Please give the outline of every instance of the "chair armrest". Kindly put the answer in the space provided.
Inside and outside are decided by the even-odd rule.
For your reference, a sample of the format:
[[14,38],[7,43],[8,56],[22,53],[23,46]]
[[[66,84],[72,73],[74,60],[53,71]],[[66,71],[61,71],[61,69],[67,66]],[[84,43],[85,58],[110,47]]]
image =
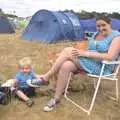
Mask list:
[[120,64],[120,61],[111,61],[103,60],[102,63],[107,64]]

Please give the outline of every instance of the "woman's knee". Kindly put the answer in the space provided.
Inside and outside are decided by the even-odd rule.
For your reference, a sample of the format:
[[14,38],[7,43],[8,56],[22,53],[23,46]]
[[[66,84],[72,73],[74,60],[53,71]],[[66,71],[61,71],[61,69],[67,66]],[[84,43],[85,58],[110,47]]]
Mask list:
[[66,58],[71,58],[72,56],[72,50],[75,48],[71,47],[67,47],[65,48],[64,48],[61,54],[61,56],[68,57]]
[[71,61],[67,61],[63,63],[60,70],[64,71],[68,72],[66,71],[71,72],[73,72],[78,69],[76,68],[75,64]]
[[72,50],[74,48],[72,47],[67,47],[63,49],[63,52],[68,52]]

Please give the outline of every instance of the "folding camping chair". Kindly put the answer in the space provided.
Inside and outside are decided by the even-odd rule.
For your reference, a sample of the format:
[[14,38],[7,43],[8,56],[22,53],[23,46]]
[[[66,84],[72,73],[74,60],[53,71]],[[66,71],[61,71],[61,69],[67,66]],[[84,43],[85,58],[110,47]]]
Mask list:
[[[98,75],[88,74],[88,76],[92,77],[97,78],[97,81],[95,81],[96,83],[95,90],[91,101],[90,104],[89,108],[87,109],[81,106],[74,101],[70,98],[67,96],[67,93],[69,92],[67,92],[71,78],[72,73],[70,73],[67,84],[66,86],[64,95],[65,99],[66,99],[76,106],[80,109],[87,113],[89,115],[93,108],[95,101],[98,90],[100,85],[101,79],[105,79],[115,81],[115,85],[116,91],[115,89],[116,94],[116,98],[115,96],[114,100],[118,101],[118,80],[117,76],[120,68],[120,56],[119,59],[115,61],[105,61],[101,62],[103,63],[101,70],[100,75]],[[108,75],[103,75],[104,69],[106,64],[107,65],[110,64],[116,65],[116,67],[113,73]],[[111,98],[113,98],[112,96]]]

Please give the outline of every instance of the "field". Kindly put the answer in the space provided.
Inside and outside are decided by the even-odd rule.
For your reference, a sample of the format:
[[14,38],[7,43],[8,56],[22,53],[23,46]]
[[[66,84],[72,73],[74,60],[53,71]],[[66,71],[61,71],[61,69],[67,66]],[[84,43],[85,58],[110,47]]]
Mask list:
[[[56,108],[54,111],[47,113],[42,110],[44,106],[53,95],[53,93],[49,91],[50,85],[48,88],[42,89],[42,88],[37,90],[37,96],[34,97],[35,104],[32,108],[28,108],[24,103],[20,101],[13,97],[9,104],[5,106],[1,105],[0,106],[0,120],[54,120],[120,120],[120,102],[117,102],[110,99],[110,98],[106,96],[110,94],[114,95],[114,83],[106,81],[103,81],[100,87],[95,104],[95,105],[92,112],[89,116],[85,113],[74,106],[68,102],[62,96],[61,102]],[[17,62],[23,57],[28,56],[32,58],[33,62],[33,66],[35,70],[38,74],[42,74],[46,72],[50,67],[50,64],[48,58],[48,54],[54,52],[54,51],[59,52],[65,47],[67,46],[71,46],[75,44],[75,42],[62,42],[55,44],[41,44],[38,42],[25,41],[20,39],[21,32],[17,31],[16,33],[11,35],[5,34],[0,35],[0,71],[1,75],[0,79],[2,79],[1,83],[2,82],[6,81],[8,79],[13,78],[18,68],[17,67]],[[86,107],[88,107],[89,103],[90,99],[91,100],[94,89],[92,80],[88,80],[91,79],[85,75],[77,75],[73,77],[72,85],[73,89],[69,95],[73,97],[78,103],[82,105],[82,104]],[[50,80],[53,81],[53,79]],[[119,85],[120,87],[120,82]]]

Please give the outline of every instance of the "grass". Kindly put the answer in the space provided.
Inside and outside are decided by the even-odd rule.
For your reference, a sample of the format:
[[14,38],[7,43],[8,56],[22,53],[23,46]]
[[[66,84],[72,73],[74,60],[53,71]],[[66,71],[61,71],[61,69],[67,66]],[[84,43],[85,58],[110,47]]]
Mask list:
[[[114,91],[112,91],[111,87],[112,87],[114,83],[110,82],[103,82],[101,87],[100,88],[93,110],[90,116],[87,116],[87,114],[72,105],[63,98],[61,99],[61,103],[59,104],[55,110],[49,113],[43,112],[43,108],[44,106],[53,95],[53,93],[49,94],[48,90],[44,91],[40,88],[37,96],[33,98],[35,102],[35,104],[32,108],[28,108],[24,103],[13,98],[11,102],[6,106],[4,106],[0,105],[0,120],[33,120],[31,119],[38,120],[90,120],[119,120],[120,118],[119,110],[120,108],[120,103],[111,100],[106,97],[107,93],[110,90],[114,95]],[[76,43],[74,42],[63,42],[55,44],[42,44],[38,42],[25,41],[20,39],[21,32],[20,31],[16,31],[16,33],[11,35],[4,34],[0,36],[0,73],[5,76],[3,80],[2,76],[3,81],[1,82],[3,82],[8,79],[12,78],[18,69],[17,66],[18,61],[23,57],[28,56],[33,60],[33,66],[35,70],[38,74],[42,74],[46,72],[50,67],[49,61],[48,58],[48,54],[55,51],[59,52],[64,48],[68,46],[72,46]],[[72,86],[74,90],[70,95],[71,96],[79,103],[88,106],[89,102],[91,99],[93,91],[93,85],[91,80],[90,82],[88,77],[84,75],[78,75],[73,78]],[[83,83],[84,83],[85,87],[85,89],[81,88]]]

